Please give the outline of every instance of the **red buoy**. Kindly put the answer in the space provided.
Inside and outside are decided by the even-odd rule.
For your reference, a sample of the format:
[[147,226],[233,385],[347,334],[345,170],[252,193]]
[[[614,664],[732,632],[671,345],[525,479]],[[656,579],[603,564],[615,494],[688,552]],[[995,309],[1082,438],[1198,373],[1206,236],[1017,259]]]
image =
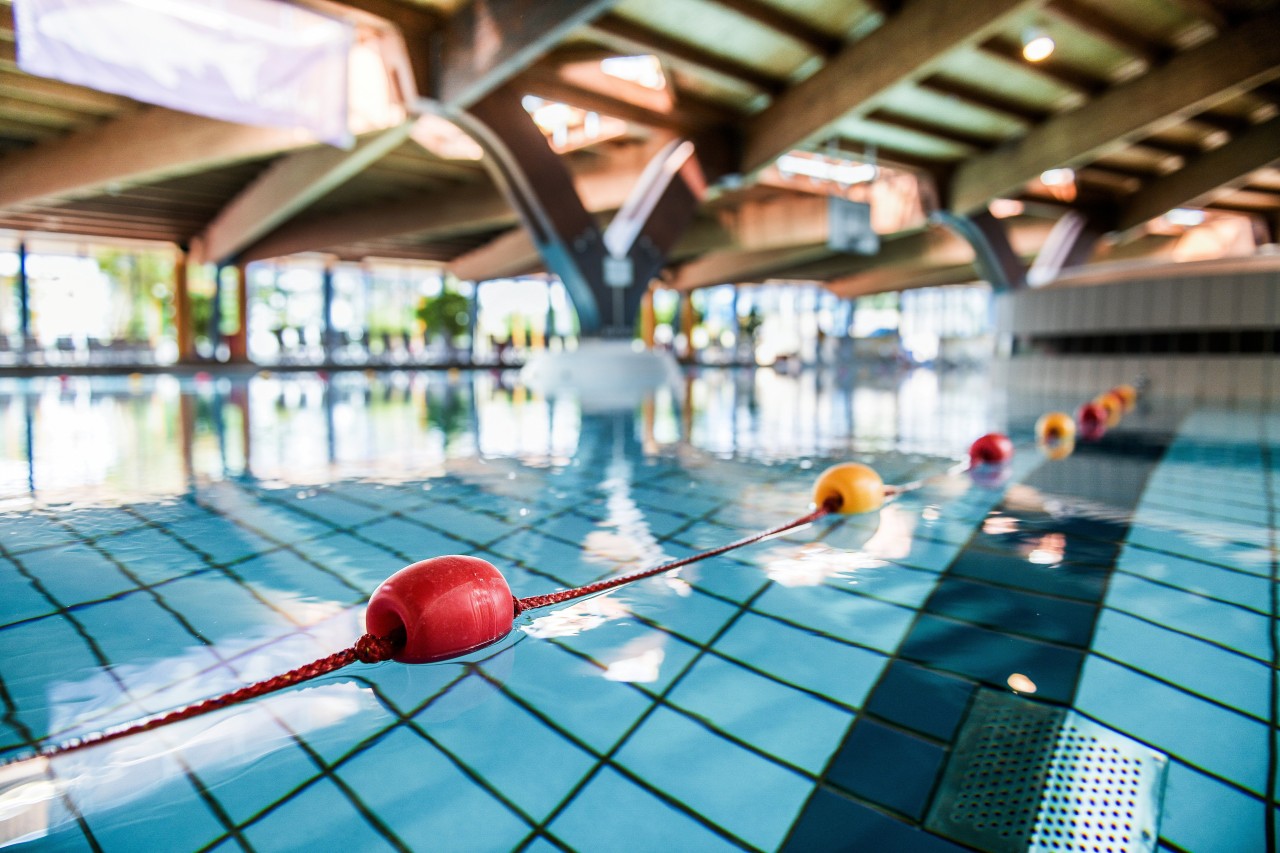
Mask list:
[[512,629],[515,616],[515,601],[506,580],[496,567],[484,560],[468,556],[449,555],[421,561],[396,572],[374,591],[366,611],[366,631],[378,637],[403,637],[404,643],[391,658],[402,663],[427,663],[457,657],[487,646],[505,637]]
[[1095,402],[1089,402],[1084,404],[1078,409],[1076,417],[1080,436],[1086,440],[1093,441],[1099,440],[1105,434],[1110,416],[1106,408]]
[[989,465],[1003,465],[1012,459],[1014,452],[1014,447],[1010,439],[1005,434],[992,432],[980,437],[973,442],[969,450],[970,466]]

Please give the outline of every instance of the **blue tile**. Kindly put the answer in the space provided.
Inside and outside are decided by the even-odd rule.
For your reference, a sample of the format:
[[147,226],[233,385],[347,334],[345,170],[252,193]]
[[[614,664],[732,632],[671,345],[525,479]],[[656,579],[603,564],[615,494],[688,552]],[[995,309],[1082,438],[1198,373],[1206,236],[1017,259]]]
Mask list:
[[970,682],[897,659],[891,664],[874,690],[866,705],[866,710],[894,723],[898,726],[950,741],[958,728],[976,687]]
[[[243,824],[267,806],[306,784],[319,774],[319,769],[306,753],[261,711],[261,728],[254,731],[259,735],[251,760],[242,765],[238,762],[211,762],[198,768],[200,777],[206,788],[236,824]],[[269,740],[266,732],[275,736]]]
[[332,574],[323,571],[292,552],[281,550],[251,558],[236,565],[235,572],[266,600],[287,611],[294,605],[302,603],[325,603],[352,604],[364,601],[366,595],[342,582]]
[[297,511],[320,519],[337,528],[348,528],[363,524],[386,514],[377,508],[368,507],[344,500],[325,491],[312,489],[299,491],[283,490],[270,493],[270,496]]
[[[536,821],[543,821],[582,780],[596,763],[592,756],[501,695],[494,695],[451,720],[424,723],[427,732],[474,772],[484,778]],[[518,755],[512,756],[512,743],[518,744]],[[537,773],[529,773],[531,767],[537,767]]]
[[178,612],[204,636],[216,644],[256,638],[262,640],[278,635],[291,627],[288,621],[252,596],[249,591],[219,574],[210,573],[181,579],[165,585],[159,591],[166,602]]
[[833,853],[862,853],[866,851],[892,851],[896,853],[959,853],[966,849],[924,831],[915,826],[822,788],[814,792],[802,815],[796,822],[782,850],[788,853],[806,853],[817,850]]
[[973,583],[960,578],[947,576],[940,581],[934,594],[927,603],[927,611],[985,626],[1072,646],[1087,647],[1092,634],[1096,610],[1094,606],[1064,599]]
[[11,561],[0,557],[0,589],[4,590],[3,604],[0,608],[0,626],[48,614],[58,609],[28,581]]
[[[610,768],[604,767],[550,825],[550,833],[574,850],[624,850],[639,853],[666,853],[673,850],[695,850],[699,851],[740,850],[740,846],[728,840],[689,815],[669,804]],[[608,819],[602,820],[600,815],[608,815]]]
[[1033,563],[1020,554],[999,553],[970,547],[956,559],[949,571],[952,575],[986,581],[1003,586],[1088,602],[1098,601],[1104,594],[1110,572],[1104,567],[1086,564],[1059,563],[1047,565]]
[[1251,849],[1262,849],[1265,820],[1265,808],[1262,802],[1199,772],[1178,761],[1171,761],[1169,767],[1160,832],[1162,840],[1167,840],[1183,850],[1192,850],[1198,853],[1231,853]]
[[419,525],[397,518],[385,518],[359,528],[360,537],[377,546],[396,553],[406,564],[439,556],[454,554],[470,554],[475,550],[472,546],[460,540]]
[[752,614],[746,614],[717,642],[714,651],[763,671],[783,681],[834,699],[853,707],[859,708],[889,659],[879,653],[843,644]]
[[[60,616],[52,616],[0,630],[0,648],[4,649],[4,685],[19,718],[36,738],[49,734],[51,722],[56,719],[63,725],[72,724],[83,710],[114,704],[122,698],[117,687],[106,679],[90,649],[68,620]],[[50,665],[49,649],[56,650],[56,667]]]
[[206,567],[206,563],[195,553],[182,545],[170,536],[155,529],[145,528],[121,535],[100,540],[98,546],[124,565],[143,583],[150,584],[162,582]]
[[77,610],[76,617],[112,663],[136,665],[177,657],[189,648],[201,645],[200,641],[189,633],[174,616],[159,605],[149,593],[140,591],[112,600],[91,605]]
[[1269,579],[1257,575],[1230,570],[1219,566],[1153,551],[1131,545],[1124,548],[1117,567],[1126,572],[1200,595],[1207,596],[1264,612],[1268,610]]
[[1093,651],[1168,681],[1187,690],[1215,700],[1264,720],[1269,718],[1269,669],[1266,664],[1223,650],[1218,647],[1159,627],[1116,611],[1106,610],[1099,620]]
[[1017,673],[1029,677],[1038,687],[1038,695],[1061,702],[1069,702],[1082,658],[1082,652],[934,616],[922,615],[903,644],[900,654],[905,659],[964,676],[1004,689],[1010,675]]
[[867,596],[914,609],[919,608],[934,590],[938,578],[937,574],[889,562],[878,565],[873,565],[858,569],[849,576],[827,578],[825,585],[861,595]]
[[669,695],[670,702],[716,727],[780,759],[816,775],[821,771],[848,728],[852,716],[845,711],[719,658],[708,656],[700,659]]
[[29,573],[39,578],[43,586],[64,606],[102,599],[129,589],[136,588],[136,584],[100,553],[82,545],[71,545],[27,553],[17,558]]
[[[431,849],[447,839],[451,849],[485,851],[514,848],[529,832],[529,825],[473,781],[442,753],[417,734],[404,727],[399,727],[369,750],[348,761],[337,772],[365,804],[386,823],[406,845],[413,849]],[[424,793],[429,797],[424,806]]]
[[1075,704],[1080,711],[1123,733],[1140,740],[1159,750],[1260,793],[1265,791],[1267,755],[1266,724],[1215,705],[1103,659],[1090,656],[1083,670]]
[[1123,573],[1117,573],[1112,581],[1107,598],[1107,606],[1225,646],[1235,651],[1266,661],[1270,661],[1269,619],[1261,614],[1180,590],[1174,589]]
[[10,553],[17,553],[37,548],[63,545],[75,542],[77,538],[55,519],[35,514],[22,515],[14,514],[0,515],[0,546]]
[[127,798],[107,810],[95,811],[85,815],[89,827],[99,845],[107,851],[160,850],[193,850],[205,846],[223,834],[224,830],[176,763],[167,758],[152,760],[165,763],[165,767],[152,770],[160,783],[148,787],[146,797]]
[[898,646],[914,618],[914,612],[906,608],[858,595],[841,593],[825,585],[813,587],[786,587],[776,584],[765,591],[753,606],[754,611],[774,615],[827,636],[855,643],[891,654]]
[[406,513],[408,517],[440,531],[446,531],[463,540],[482,544],[490,542],[510,532],[512,525],[482,513],[469,511],[460,507],[442,503],[433,503],[411,513]]
[[346,533],[333,533],[320,538],[297,543],[294,547],[301,554],[339,575],[369,595],[385,579],[406,565],[404,559]]
[[629,620],[613,621],[576,635],[560,638],[554,641],[589,657],[606,668],[601,677],[630,683],[649,693],[661,692],[684,671],[697,652],[696,647],[672,635]]
[[216,564],[230,563],[276,548],[275,543],[212,514],[207,514],[199,518],[169,527],[174,535],[195,548]]
[[[614,761],[756,848],[774,849],[781,841],[810,793],[811,783],[803,777],[710,732],[706,728],[670,710],[660,708],[654,711],[618,752]],[[751,808],[743,808],[743,803],[751,803]]]
[[631,611],[657,622],[666,630],[694,643],[701,644],[707,642],[727,624],[738,611],[737,607],[698,591],[682,596],[665,585],[660,578],[634,585],[623,591],[622,597]]
[[862,719],[856,724],[827,769],[826,778],[828,782],[869,801],[904,814],[916,820],[921,820],[943,764],[945,753],[942,748],[908,734],[894,730],[870,720]]
[[600,669],[550,642],[529,638],[514,647],[517,661],[505,683],[508,690],[531,705],[563,729],[572,733],[601,754],[611,749],[652,703],[645,695],[626,684],[605,679]]
[[322,778],[288,799],[245,830],[246,839],[259,851],[295,851],[301,849],[345,849],[367,851],[393,850],[393,846],[367,822],[341,789],[330,780]]

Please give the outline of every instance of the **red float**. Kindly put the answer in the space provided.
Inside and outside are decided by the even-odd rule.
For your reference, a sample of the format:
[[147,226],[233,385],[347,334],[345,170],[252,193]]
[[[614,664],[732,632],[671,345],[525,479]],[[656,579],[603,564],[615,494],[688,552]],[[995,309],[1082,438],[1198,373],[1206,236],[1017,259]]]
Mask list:
[[980,437],[973,442],[969,450],[970,466],[989,465],[1003,465],[1012,459],[1014,452],[1014,447],[1010,439],[1002,433],[989,433]]
[[1076,417],[1080,436],[1086,440],[1093,441],[1099,440],[1106,432],[1110,415],[1105,407],[1095,402],[1089,402],[1084,404],[1078,409]]
[[496,567],[484,560],[469,556],[449,555],[421,561],[396,572],[375,590],[366,611],[366,631],[377,637],[403,639],[403,643],[391,658],[403,663],[427,663],[458,657],[496,642],[512,631],[516,609],[516,602],[505,579]]

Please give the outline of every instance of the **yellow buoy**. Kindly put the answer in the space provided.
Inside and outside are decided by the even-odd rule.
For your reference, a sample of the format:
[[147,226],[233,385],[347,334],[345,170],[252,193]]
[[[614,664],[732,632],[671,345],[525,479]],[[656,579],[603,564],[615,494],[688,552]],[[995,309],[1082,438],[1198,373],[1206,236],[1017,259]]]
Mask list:
[[1051,442],[1038,442],[1038,446],[1041,452],[1049,459],[1053,461],[1058,461],[1066,458],[1072,454],[1075,448],[1076,444],[1074,436]]
[[1126,412],[1131,411],[1135,406],[1138,394],[1136,389],[1131,384],[1121,384],[1112,389],[1111,392],[1119,397],[1124,402],[1124,408]]
[[1093,402],[1102,407],[1107,413],[1107,420],[1106,425],[1108,429],[1112,429],[1119,424],[1125,409],[1123,399],[1113,392],[1108,392],[1095,398]]
[[1063,441],[1074,440],[1076,432],[1076,425],[1071,416],[1062,412],[1048,412],[1041,416],[1036,423],[1035,428],[1036,439],[1038,444],[1049,444]]
[[843,463],[828,468],[819,475],[814,487],[813,500],[819,506],[827,506],[831,501],[833,510],[842,514],[857,514],[879,509],[883,504],[885,497],[885,489],[882,479],[874,469],[858,463]]

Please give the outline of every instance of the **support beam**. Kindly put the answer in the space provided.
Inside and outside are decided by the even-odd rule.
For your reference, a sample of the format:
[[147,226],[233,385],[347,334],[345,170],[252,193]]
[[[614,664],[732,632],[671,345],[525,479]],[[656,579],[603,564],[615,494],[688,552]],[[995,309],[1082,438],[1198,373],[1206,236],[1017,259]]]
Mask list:
[[248,309],[249,305],[247,287],[247,275],[246,264],[239,263],[226,268],[233,270],[232,280],[234,288],[238,322],[237,331],[228,337],[229,359],[231,363],[248,363],[248,350],[247,346],[248,328]]
[[1012,192],[1047,169],[1084,164],[1134,140],[1154,135],[1186,118],[1280,76],[1280,40],[1273,35],[1280,30],[1280,13],[1273,12],[1232,30],[1214,40],[1179,54],[1155,71],[1115,87],[1079,109],[1058,116],[1033,129],[1019,141],[963,163],[952,182],[951,208],[962,213],[978,209],[991,199]]
[[762,90],[770,94],[776,94],[786,87],[785,80],[761,71],[743,62],[706,51],[687,43],[634,23],[618,15],[606,15],[594,23],[588,30],[589,35],[624,53],[641,54],[653,54],[668,62],[718,74]]
[[1054,225],[1027,273],[1027,284],[1032,287],[1044,286],[1056,280],[1064,269],[1080,266],[1086,263],[1107,230],[1096,217],[1092,218],[1084,211],[1070,209]]
[[188,255],[181,247],[176,253],[174,260],[174,316],[178,353],[178,363],[185,364],[196,361],[195,334],[193,315],[190,297]]
[[845,47],[820,70],[782,95],[748,124],[743,166],[745,172],[757,171],[787,151],[820,134],[847,114],[864,114],[876,108],[886,93],[894,86],[929,75],[940,60],[953,49],[981,41],[1004,26],[1011,16],[1038,4],[1037,0],[974,0],[961,4],[940,0],[914,0],[864,39]]
[[842,45],[841,39],[832,36],[792,14],[788,13],[778,6],[761,0],[716,0],[717,5],[722,6],[800,43],[813,52],[821,56],[827,56],[835,53]]
[[1000,291],[1022,288],[1026,283],[1026,268],[1012,247],[1002,221],[983,210],[968,216],[960,216],[945,210],[936,212],[929,218],[950,230],[970,244],[975,256],[974,264],[979,277],[992,285],[993,289]]
[[706,286],[756,282],[781,275],[794,268],[835,254],[824,242],[753,251],[727,250],[713,252],[679,267],[667,286],[680,291],[688,291]]
[[456,258],[447,266],[447,270],[458,279],[472,281],[482,281],[527,275],[541,267],[541,259],[532,238],[526,229],[516,228],[497,237],[488,243]]
[[237,125],[153,106],[54,141],[7,155],[0,163],[0,208],[51,197],[79,197],[93,194],[110,187],[149,182],[191,174],[246,160],[269,156],[315,143],[302,131]]
[[[321,251],[366,241],[412,234],[438,239],[519,225],[518,215],[499,190],[489,184],[463,186],[451,191],[418,195],[396,203],[291,221],[240,253],[240,260],[247,262],[311,251]],[[641,146],[633,146],[600,157],[588,167],[580,167],[574,178],[576,190],[590,212],[616,210],[625,200],[652,149]]]
[[1229,192],[1248,179],[1249,174],[1280,159],[1280,116],[1252,128],[1218,148],[1195,157],[1182,170],[1153,181],[1128,200],[1118,222],[1119,230],[1127,230],[1163,214],[1176,207],[1212,203],[1215,196]]
[[473,0],[451,18],[442,35],[438,84],[433,95],[450,109],[467,109],[498,89],[545,54],[568,34],[608,12],[618,0]]
[[394,127],[366,135],[350,151],[324,146],[294,153],[278,161],[226,205],[205,229],[200,240],[204,255],[201,261],[218,263],[230,260],[235,254],[337,187],[354,177],[405,141],[414,124],[411,120]]

